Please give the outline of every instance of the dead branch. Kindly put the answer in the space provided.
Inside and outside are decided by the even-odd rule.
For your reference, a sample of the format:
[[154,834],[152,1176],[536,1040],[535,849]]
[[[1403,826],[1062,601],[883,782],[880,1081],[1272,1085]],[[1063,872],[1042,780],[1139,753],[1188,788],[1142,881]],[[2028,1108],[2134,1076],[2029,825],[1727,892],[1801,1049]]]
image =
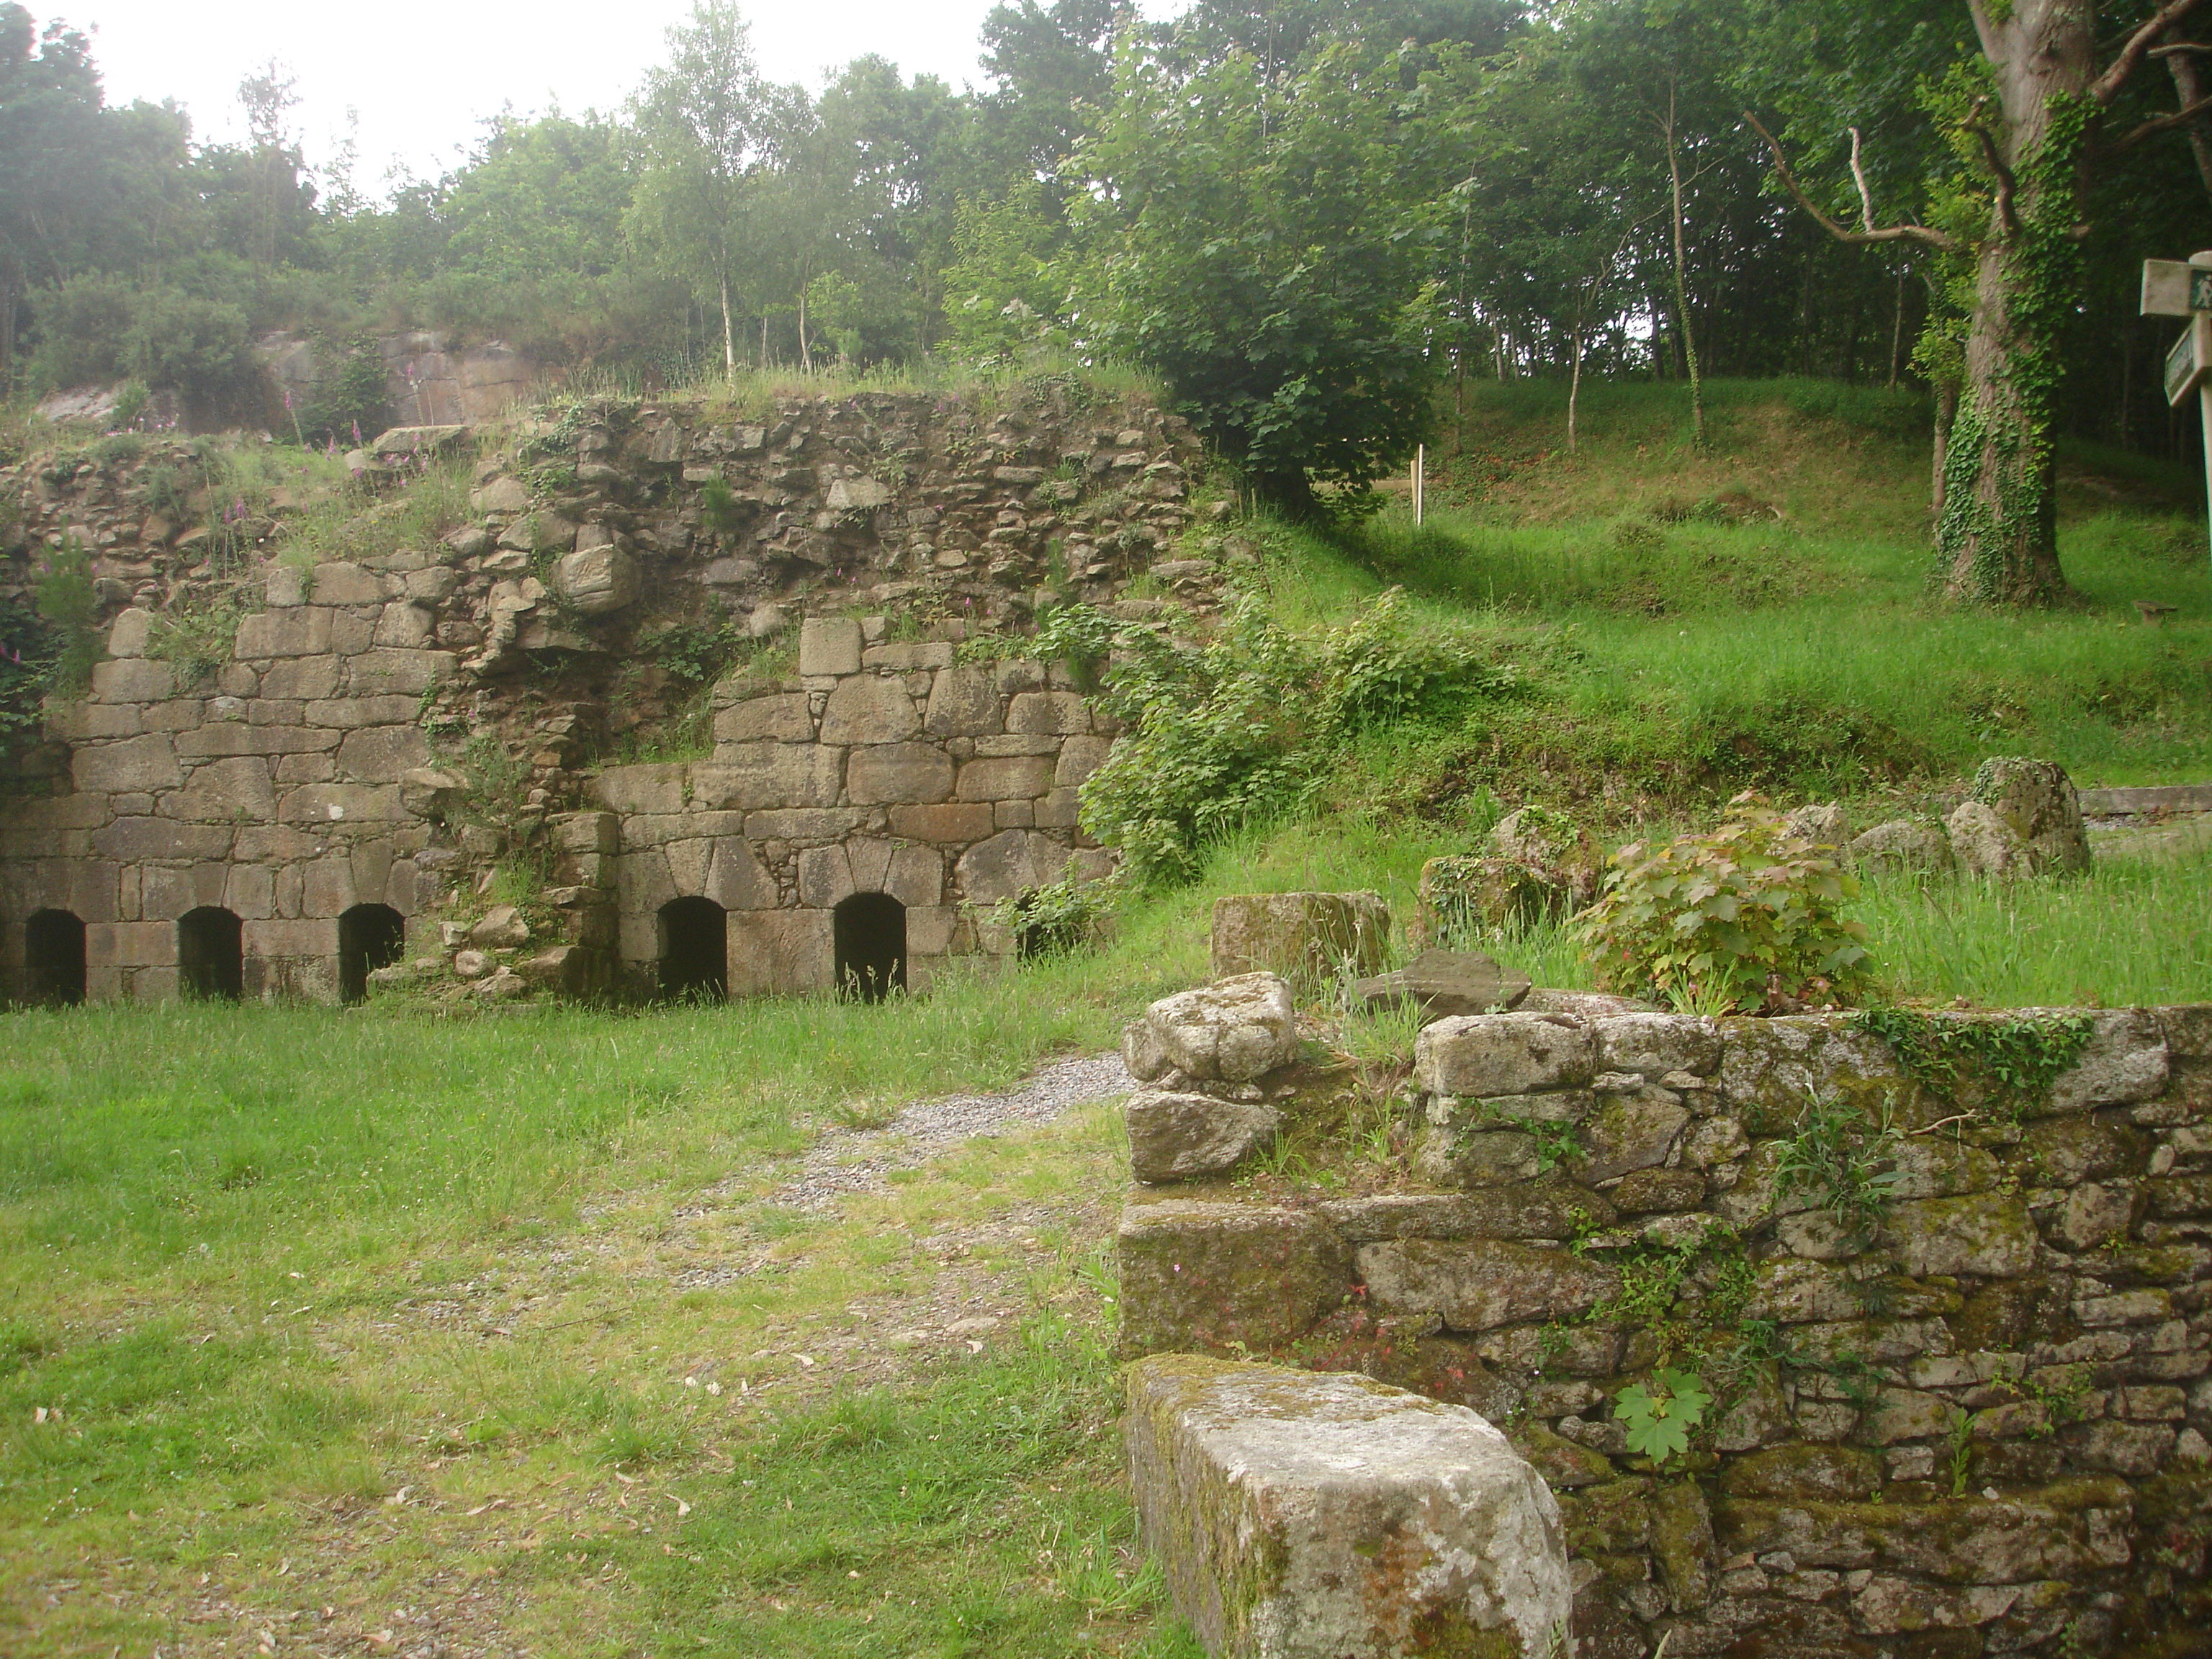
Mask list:
[[1871,206],[1864,196],[1865,185],[1862,177],[1863,207],[1868,215],[1869,228],[1857,233],[1845,228],[1810,198],[1790,170],[1779,143],[1749,111],[1744,111],[1741,118],[1764,140],[1771,153],[1778,175],[1793,198],[1838,240],[1859,245],[1912,240],[1949,252],[1963,251],[1960,242],[1946,232],[1923,226],[1908,223],[1875,229],[1871,223]]
[[2179,110],[2145,120],[2100,147],[2110,151],[2123,150],[2158,134],[2184,125],[2212,110],[2212,94],[2196,100]]
[[2100,106],[2110,104],[2150,52],[2160,35],[2199,8],[2204,0],[2168,0],[2132,32],[2107,70],[2089,87],[2089,97]]
[[1862,136],[1859,127],[1852,126],[1849,131],[1851,142],[1850,167],[1861,200],[1863,231],[1871,233],[1876,229],[1870,190],[1862,161]]

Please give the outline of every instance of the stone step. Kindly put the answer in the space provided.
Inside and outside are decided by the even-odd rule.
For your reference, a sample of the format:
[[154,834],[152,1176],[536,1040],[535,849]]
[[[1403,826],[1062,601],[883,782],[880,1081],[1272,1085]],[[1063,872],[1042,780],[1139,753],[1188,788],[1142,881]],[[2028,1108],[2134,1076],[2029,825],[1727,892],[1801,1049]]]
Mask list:
[[2177,813],[2212,812],[2212,783],[2087,788],[2079,791],[2081,810],[2086,817],[2141,816],[2160,811]]

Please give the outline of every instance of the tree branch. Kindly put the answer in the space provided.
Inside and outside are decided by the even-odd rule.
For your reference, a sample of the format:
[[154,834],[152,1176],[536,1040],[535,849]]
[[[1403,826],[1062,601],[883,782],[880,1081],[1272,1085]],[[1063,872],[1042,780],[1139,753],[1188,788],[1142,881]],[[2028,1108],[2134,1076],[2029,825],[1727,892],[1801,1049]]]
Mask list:
[[1860,129],[1854,125],[1849,131],[1851,142],[1850,167],[1861,201],[1863,230],[1868,234],[1876,229],[1869,185],[1862,163],[1862,137]]
[[2180,110],[2144,120],[2116,138],[2100,147],[2105,150],[2115,152],[2125,149],[2156,134],[2185,125],[2212,109],[2212,94],[2198,99]]
[[2111,66],[2089,87],[2088,96],[2100,106],[2109,105],[2151,50],[2160,36],[2203,3],[2203,0],[2166,0],[2148,20],[2137,27],[2124,42]]
[[2015,180],[2013,173],[2002,161],[1993,137],[1984,126],[1969,124],[1965,129],[1978,137],[1996,180],[1995,214],[2002,230],[2007,234],[2016,232],[2019,227],[2014,204]]
[[1745,110],[1741,117],[1765,143],[1772,156],[1776,172],[1790,195],[1836,239],[1845,243],[1861,245],[1912,240],[1948,252],[1964,251],[1959,240],[1943,231],[1916,224],[1905,224],[1876,229],[1872,227],[1870,204],[1863,200],[1864,184],[1862,177],[1863,204],[1869,215],[1869,228],[1857,232],[1849,231],[1810,199],[1790,170],[1780,145],[1753,114]]

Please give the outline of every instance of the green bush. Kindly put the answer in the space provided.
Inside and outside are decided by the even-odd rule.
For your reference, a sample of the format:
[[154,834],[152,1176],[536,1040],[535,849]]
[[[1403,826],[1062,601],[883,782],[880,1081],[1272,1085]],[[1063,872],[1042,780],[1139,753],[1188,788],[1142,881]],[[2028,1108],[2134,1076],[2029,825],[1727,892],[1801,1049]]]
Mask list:
[[1206,848],[1239,829],[1277,817],[1304,799],[1352,738],[1374,729],[1453,720],[1475,701],[1518,695],[1524,683],[1517,668],[1489,661],[1487,640],[1472,629],[1415,626],[1393,589],[1361,611],[1350,623],[1310,640],[1281,627],[1256,595],[1238,598],[1218,632],[1205,646],[1180,646],[1152,624],[1117,624],[1086,605],[1054,611],[1030,649],[1066,662],[1081,686],[1103,672],[1102,702],[1127,728],[1107,763],[1082,788],[1084,825],[1103,844],[1117,848],[1139,888],[1194,879]]
[[1657,997],[1680,1009],[1708,1012],[1784,1009],[1808,1000],[1829,1000],[1856,987],[1867,961],[1863,927],[1840,916],[1839,908],[1857,895],[1856,882],[1750,792],[1731,800],[1732,817],[1708,833],[1683,835],[1656,848],[1632,842],[1613,854],[1601,898],[1581,917],[1577,933],[1601,981],[1620,991]]
[[377,340],[364,335],[343,343],[327,339],[319,341],[319,353],[327,361],[306,404],[296,410],[301,434],[308,442],[333,441],[346,447],[374,438],[386,428],[390,410],[386,362]]
[[55,643],[47,688],[68,696],[80,696],[89,685],[93,669],[102,655],[101,638],[96,624],[99,606],[90,558],[82,547],[73,542],[51,552],[37,568],[33,585],[37,613],[51,631]]
[[37,342],[27,367],[32,385],[45,392],[127,378],[149,387],[173,389],[203,409],[242,413],[258,393],[261,371],[252,350],[250,321],[241,307],[171,286],[143,287],[123,277],[88,274],[39,294],[34,306]]

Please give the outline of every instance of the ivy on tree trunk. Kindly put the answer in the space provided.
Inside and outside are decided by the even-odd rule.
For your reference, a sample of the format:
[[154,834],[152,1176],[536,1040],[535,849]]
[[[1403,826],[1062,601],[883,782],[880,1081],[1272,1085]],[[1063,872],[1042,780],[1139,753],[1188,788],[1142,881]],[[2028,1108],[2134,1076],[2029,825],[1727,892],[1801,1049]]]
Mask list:
[[1747,112],[1746,118],[1768,145],[1783,185],[1834,237],[1850,243],[1916,240],[1972,265],[1975,277],[1959,402],[1942,445],[1936,536],[1937,574],[1948,598],[2011,605],[2054,605],[2072,596],[2057,554],[2055,428],[2063,371],[2060,347],[2064,325],[2081,299],[2087,189],[2097,163],[2150,137],[2199,121],[2212,100],[2191,101],[2115,136],[2102,130],[2103,113],[2160,41],[2207,0],[2165,0],[2130,28],[2100,70],[2096,36],[2097,9],[2087,0],[1966,0],[1981,50],[1978,65],[1959,64],[1936,96],[1939,123],[1972,161],[1967,194],[1952,198],[1954,209],[1986,198],[1986,228],[1948,229],[1908,222],[1879,228],[1854,127],[1850,158],[1861,225],[1850,230],[1811,198],[1790,172],[1778,142]]

